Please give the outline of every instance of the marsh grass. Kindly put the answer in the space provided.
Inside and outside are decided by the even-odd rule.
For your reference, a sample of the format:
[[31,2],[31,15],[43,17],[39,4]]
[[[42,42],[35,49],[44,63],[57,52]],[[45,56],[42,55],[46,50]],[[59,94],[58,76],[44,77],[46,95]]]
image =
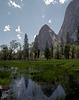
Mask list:
[[11,81],[10,74],[12,73],[9,71],[1,71],[0,69],[0,85],[9,84]]
[[32,70],[28,72],[30,73],[28,74],[35,74],[40,72],[37,70]]

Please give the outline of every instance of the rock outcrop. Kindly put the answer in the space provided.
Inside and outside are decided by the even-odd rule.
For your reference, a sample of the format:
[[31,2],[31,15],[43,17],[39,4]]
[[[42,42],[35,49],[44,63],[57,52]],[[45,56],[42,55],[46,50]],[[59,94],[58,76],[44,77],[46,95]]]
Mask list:
[[70,38],[74,39],[75,42],[76,38],[76,32],[77,28],[79,25],[79,0],[72,0],[68,6],[66,11],[64,21],[62,26],[60,30],[58,36],[59,41],[62,35],[63,38],[65,42],[66,40],[66,36],[68,31],[70,35]]

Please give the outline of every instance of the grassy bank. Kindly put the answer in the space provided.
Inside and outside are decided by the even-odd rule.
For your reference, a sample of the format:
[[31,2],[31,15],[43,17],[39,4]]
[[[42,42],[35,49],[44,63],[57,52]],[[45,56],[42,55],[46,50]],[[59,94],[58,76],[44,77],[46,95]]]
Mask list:
[[10,84],[11,80],[10,76],[11,72],[9,71],[3,71],[5,70],[1,71],[0,69],[0,85],[3,85],[8,84],[6,85]]
[[[27,73],[28,72],[30,71],[27,70],[29,66],[32,66],[34,68],[34,72],[33,70],[29,72],[32,73],[33,73],[32,78],[33,80],[38,81],[47,82],[58,83],[63,84],[63,85],[67,83],[68,79],[69,81],[72,76],[75,80],[79,80],[78,77],[79,79],[79,60],[75,59],[73,60],[52,60],[44,61],[46,60],[42,61],[0,61],[0,67],[7,67],[5,66],[14,67],[19,67],[19,70],[25,69]],[[4,73],[4,72],[2,73],[4,76],[7,76],[3,78],[1,78],[1,73],[0,75],[0,83],[1,85],[1,80],[6,79],[7,81],[7,78],[10,79],[8,78],[10,75],[11,74],[7,75],[5,74],[8,72]],[[8,82],[4,82],[4,84],[6,83]]]
[[70,80],[66,78],[73,77],[74,79],[78,79],[79,77],[79,60],[50,60],[48,61],[41,62],[36,66],[33,67],[36,68],[38,71],[41,67],[42,68],[46,69],[43,71],[38,72],[40,73],[34,73],[36,74],[32,75],[32,79],[38,81],[46,81],[55,83],[56,82],[60,82],[62,84],[63,83],[64,85],[64,81]]

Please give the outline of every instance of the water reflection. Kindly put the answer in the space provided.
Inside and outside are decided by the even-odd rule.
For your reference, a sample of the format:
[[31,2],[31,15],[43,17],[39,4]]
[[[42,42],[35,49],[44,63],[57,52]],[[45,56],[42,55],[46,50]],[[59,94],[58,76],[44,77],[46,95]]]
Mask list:
[[32,100],[61,100],[61,98],[64,98],[62,100],[64,100],[65,94],[66,96],[64,89],[63,90],[62,86],[58,85],[55,90],[53,89],[52,91],[52,87],[48,88],[48,86],[46,90],[46,87],[42,86],[45,84],[41,85],[43,84],[38,84],[33,81],[29,78],[28,80],[25,80],[24,76],[20,76],[22,77],[19,77],[13,81],[12,80],[11,87],[11,92],[12,90],[14,92],[13,96],[19,100],[19,99],[22,100],[29,100],[30,97],[31,99]]

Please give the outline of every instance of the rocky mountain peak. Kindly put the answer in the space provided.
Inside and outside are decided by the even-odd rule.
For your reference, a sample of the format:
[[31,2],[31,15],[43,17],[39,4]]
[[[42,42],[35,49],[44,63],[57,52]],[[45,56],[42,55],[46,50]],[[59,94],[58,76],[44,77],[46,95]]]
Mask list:
[[42,34],[43,30],[45,32],[43,33],[45,36],[46,33],[49,34],[53,32],[53,34],[55,34],[54,31],[52,31],[50,27],[46,24],[43,26],[42,26],[39,32],[39,35]]
[[49,26],[45,24],[42,28],[41,26],[41,28],[38,35],[37,36],[36,35],[35,42],[38,42],[38,46],[40,50],[44,50],[46,45],[46,42],[48,42],[49,49],[50,48],[52,43],[54,43],[57,39],[57,37],[55,33]]

